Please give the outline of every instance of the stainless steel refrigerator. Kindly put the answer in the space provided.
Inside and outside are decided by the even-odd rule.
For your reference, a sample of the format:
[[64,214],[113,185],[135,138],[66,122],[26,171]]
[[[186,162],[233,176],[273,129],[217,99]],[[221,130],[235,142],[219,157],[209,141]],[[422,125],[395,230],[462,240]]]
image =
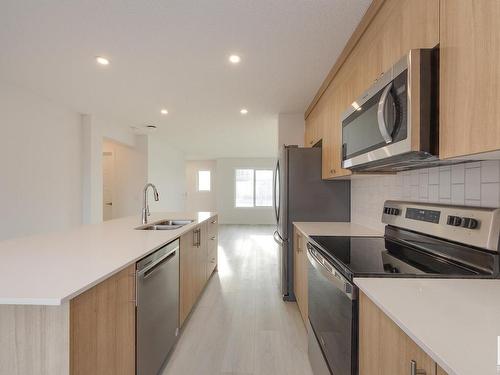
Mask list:
[[279,261],[281,278],[281,291],[284,300],[295,300],[293,288],[293,222],[305,221],[314,222],[341,221],[350,221],[350,181],[345,180],[333,181],[322,180],[322,152],[320,147],[306,148],[300,148],[296,146],[283,146],[276,166],[274,182],[274,205],[277,227],[273,237],[280,247]]

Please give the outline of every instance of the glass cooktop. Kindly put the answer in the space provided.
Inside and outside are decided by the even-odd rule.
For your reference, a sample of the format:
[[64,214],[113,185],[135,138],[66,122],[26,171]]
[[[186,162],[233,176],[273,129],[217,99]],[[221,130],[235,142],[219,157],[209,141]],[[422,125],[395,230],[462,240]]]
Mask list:
[[[416,247],[411,246],[411,241],[407,244],[384,237],[355,237],[333,236],[311,236],[317,250],[347,277],[389,276],[440,277],[491,277],[491,272],[475,264],[466,263],[461,260],[452,259],[453,251],[465,251],[448,245],[451,249],[446,249],[446,244],[436,243],[432,240],[427,241],[423,238],[417,238],[412,242]],[[446,253],[442,250],[450,250],[450,254]]]

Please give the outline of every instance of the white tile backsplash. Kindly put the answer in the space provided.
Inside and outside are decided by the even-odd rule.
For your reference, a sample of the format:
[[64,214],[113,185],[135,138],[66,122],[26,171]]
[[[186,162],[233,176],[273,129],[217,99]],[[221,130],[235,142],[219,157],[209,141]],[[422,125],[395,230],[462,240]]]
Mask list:
[[487,183],[500,182],[500,161],[496,160],[489,160],[487,161],[483,161],[481,167],[481,182],[483,183]]
[[382,230],[384,226],[380,221],[384,201],[390,199],[396,200],[400,199],[414,201],[489,207],[500,207],[500,161],[495,160],[469,163],[418,170],[401,172],[396,175],[353,177],[351,181],[351,209],[352,221],[369,227]]
[[452,184],[451,187],[451,200],[452,204],[457,205],[464,205],[465,203],[465,197],[464,184]]
[[480,194],[481,190],[481,168],[467,168],[465,171],[465,199],[470,200],[479,200],[481,196]]
[[439,179],[439,195],[440,199],[450,199],[451,197],[451,169],[442,169],[440,170]]
[[464,174],[465,169],[464,164],[456,164],[458,165],[453,165],[451,168],[451,180],[452,184],[462,184],[464,183],[465,173]]

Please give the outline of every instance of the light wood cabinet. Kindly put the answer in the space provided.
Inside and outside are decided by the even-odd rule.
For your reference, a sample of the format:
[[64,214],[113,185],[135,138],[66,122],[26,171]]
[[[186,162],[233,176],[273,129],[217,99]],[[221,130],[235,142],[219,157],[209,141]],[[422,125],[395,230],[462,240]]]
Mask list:
[[436,367],[436,375],[448,375],[438,364]]
[[447,375],[444,371],[437,372],[437,364],[418,346],[386,315],[364,294],[360,292],[359,305],[359,361],[360,375],[393,375],[410,374],[411,362],[415,362],[418,373],[428,375]]
[[294,291],[298,306],[303,320],[307,328],[308,312],[308,261],[306,253],[307,250],[306,245],[306,236],[295,227],[294,228],[294,241],[293,245],[294,251]]
[[496,150],[500,150],[500,63],[500,0],[440,0],[440,146],[440,158],[448,158]]
[[207,280],[217,267],[218,261],[218,220],[217,216],[213,218],[208,222],[208,240],[207,238],[208,246],[207,244],[208,250],[207,273]]
[[182,325],[188,316],[203,290],[210,276],[215,269],[217,264],[217,216],[208,222],[204,222],[189,232],[181,236],[180,241],[180,325]]
[[310,117],[306,119],[305,128],[305,136],[304,143],[306,147],[312,147],[318,143],[322,139],[323,135],[323,131],[322,122],[323,120],[322,115],[323,115],[319,110]]
[[[342,134],[341,117],[343,112],[383,73],[413,48],[432,48],[439,44],[439,1],[433,0],[385,0],[381,6],[381,1],[375,1],[373,6],[377,8],[377,12],[367,12],[366,17],[374,17],[368,20],[361,20],[360,27],[364,30],[358,30],[353,34],[358,40],[349,42],[346,48],[350,48],[343,63],[333,76],[329,76],[330,82],[320,98],[306,114],[306,145],[311,145],[318,139],[322,139],[322,179],[341,178],[351,175],[351,171],[342,168]],[[320,136],[314,137],[313,129],[320,129]]]
[[135,375],[135,265],[132,265],[71,300],[70,305],[70,375],[86,375],[91,374],[100,375]]
[[198,229],[200,228],[196,228],[181,236],[180,241],[180,324],[181,326],[189,314],[198,296],[197,292],[199,281],[199,276],[197,271],[198,255],[197,257]]

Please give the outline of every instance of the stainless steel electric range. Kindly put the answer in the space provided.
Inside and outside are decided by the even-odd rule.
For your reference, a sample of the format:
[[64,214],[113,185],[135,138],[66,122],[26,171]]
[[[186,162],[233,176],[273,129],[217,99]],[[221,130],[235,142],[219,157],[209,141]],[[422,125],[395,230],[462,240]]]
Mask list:
[[498,278],[500,274],[499,253],[500,209],[427,204],[397,201],[386,201],[383,208],[382,222],[386,224],[384,237],[311,236],[307,244],[309,264],[308,276],[309,342],[309,355],[314,375],[349,375],[358,374],[358,291],[353,278],[366,277],[395,277],[458,278]]

